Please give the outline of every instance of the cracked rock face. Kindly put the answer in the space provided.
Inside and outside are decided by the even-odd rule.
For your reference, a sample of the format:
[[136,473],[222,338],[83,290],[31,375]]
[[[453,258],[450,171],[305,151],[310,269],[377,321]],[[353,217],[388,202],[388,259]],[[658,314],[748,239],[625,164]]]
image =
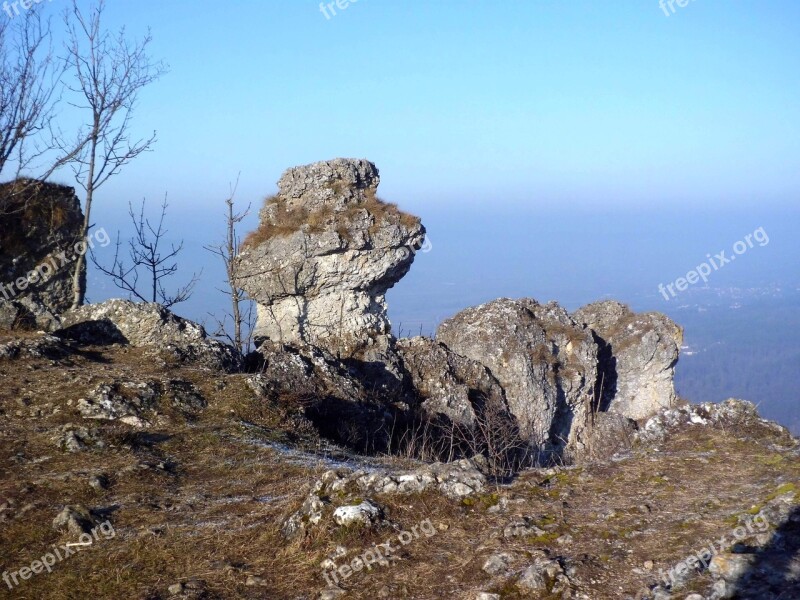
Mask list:
[[341,358],[354,356],[391,332],[384,293],[406,274],[414,259],[414,252],[423,243],[425,231],[419,220],[377,199],[378,169],[369,161],[357,159],[337,159],[289,169],[280,177],[278,194],[267,201],[260,214],[260,227],[246,239],[240,259],[240,285],[258,304],[257,338],[298,346],[311,345],[322,348]]
[[542,305],[531,299],[499,299],[489,303],[464,310],[439,326],[435,337],[454,352],[485,365],[504,389],[510,411],[516,418],[522,435],[542,450],[560,452],[566,448],[581,450],[583,431],[587,428],[594,397],[597,372],[597,347],[589,329],[576,323],[563,308],[554,303]]
[[599,348],[602,394],[601,409],[620,414],[631,419],[644,419],[663,409],[674,406],[677,400],[673,379],[683,337],[683,330],[670,319],[661,313],[633,313],[627,306],[615,301],[601,301],[580,308],[572,315],[575,320],[586,325],[594,331]]

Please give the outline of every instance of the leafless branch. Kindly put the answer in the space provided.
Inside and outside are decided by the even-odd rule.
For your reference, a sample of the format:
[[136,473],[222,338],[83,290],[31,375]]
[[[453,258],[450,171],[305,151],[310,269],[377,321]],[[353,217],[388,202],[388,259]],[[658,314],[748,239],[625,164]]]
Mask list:
[[[101,272],[111,277],[117,287],[128,292],[131,297],[146,302],[158,302],[167,308],[190,299],[201,274],[193,274],[189,282],[170,295],[164,286],[164,280],[176,274],[178,270],[177,256],[183,250],[183,241],[164,250],[162,244],[167,232],[164,225],[168,204],[165,196],[158,221],[154,225],[145,215],[145,201],[143,201],[138,215],[133,211],[133,206],[129,204],[129,215],[134,228],[134,236],[127,241],[127,259],[120,256],[122,245],[118,233],[113,261],[110,268],[100,264],[92,252],[91,260]],[[140,287],[140,268],[145,274]]]

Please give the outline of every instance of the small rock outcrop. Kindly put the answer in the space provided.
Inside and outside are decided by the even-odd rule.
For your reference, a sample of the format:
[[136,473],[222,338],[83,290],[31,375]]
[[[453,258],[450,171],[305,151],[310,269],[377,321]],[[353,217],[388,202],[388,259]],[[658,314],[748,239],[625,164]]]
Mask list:
[[82,306],[68,311],[61,316],[62,327],[53,333],[57,336],[89,344],[102,345],[117,343],[140,347],[152,348],[157,351],[170,353],[181,362],[191,362],[211,369],[231,372],[241,369],[241,355],[231,347],[208,337],[203,327],[198,324],[175,315],[161,305],[153,303],[136,303],[127,300],[113,299],[102,303]]
[[635,314],[627,306],[615,301],[601,301],[582,307],[572,315],[576,321],[587,326],[594,332],[599,348],[602,394],[601,409],[620,414],[632,419],[644,419],[662,409],[674,406],[677,399],[673,379],[683,337],[682,329],[664,314],[654,312]]
[[279,179],[277,195],[267,200],[260,214],[260,227],[245,240],[239,264],[240,285],[258,305],[257,338],[298,346],[313,345],[327,350],[337,357],[351,357],[377,346],[377,354],[387,354],[385,337],[391,332],[384,293],[406,274],[424,238],[425,230],[418,219],[377,198],[378,169],[368,160],[336,159],[288,169]]
[[78,399],[77,408],[81,415],[87,419],[114,420],[136,427],[145,427],[149,423],[143,416],[144,412],[152,408],[159,396],[159,387],[153,382],[117,382],[110,384],[102,384],[93,390],[84,398]]
[[[20,180],[0,185],[0,268],[0,328],[31,327],[48,330],[57,325],[57,315],[70,307],[73,299],[73,261],[75,257],[75,245],[82,241],[83,213],[73,188],[29,179]],[[81,287],[85,287],[85,265],[80,281]]]
[[516,418],[522,435],[542,450],[560,453],[566,448],[578,448],[592,410],[597,372],[597,348],[590,330],[576,323],[563,308],[554,303],[542,305],[531,299],[514,300],[505,298],[462,311],[439,326],[435,337],[454,352],[485,365],[504,389],[510,411]]

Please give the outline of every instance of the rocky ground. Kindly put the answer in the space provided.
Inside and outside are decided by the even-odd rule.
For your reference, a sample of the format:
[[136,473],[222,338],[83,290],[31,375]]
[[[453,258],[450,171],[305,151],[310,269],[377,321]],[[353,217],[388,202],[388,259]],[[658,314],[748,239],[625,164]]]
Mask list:
[[70,341],[40,333],[0,334],[0,544],[4,577],[0,597],[50,599],[83,598],[483,598],[742,598],[800,598],[800,502],[798,444],[781,427],[762,421],[747,403],[673,409],[641,426],[630,450],[602,461],[525,471],[509,481],[495,482],[480,473],[481,461],[432,466],[390,457],[357,457],[321,439],[299,405],[264,394],[253,374],[232,373],[166,346]]
[[378,198],[378,167],[364,159],[336,159],[288,169],[261,211],[261,221],[232,263],[240,286],[257,305],[256,352],[246,356],[159,305],[118,299],[69,309],[85,281],[68,277],[67,263],[85,248],[79,202],[72,189],[26,181],[0,186],[0,197],[22,185],[26,193],[12,227],[0,229],[0,283],[0,332],[0,570],[0,598],[251,598],[329,600],[337,598],[598,599],[800,599],[799,445],[784,429],[762,420],[747,401],[691,406],[679,400],[672,383],[683,335],[681,327],[659,313],[637,313],[610,299],[569,312],[555,302],[502,298],[463,310],[440,324],[435,338],[396,339],[389,324],[385,294],[409,270],[426,234],[421,220]]

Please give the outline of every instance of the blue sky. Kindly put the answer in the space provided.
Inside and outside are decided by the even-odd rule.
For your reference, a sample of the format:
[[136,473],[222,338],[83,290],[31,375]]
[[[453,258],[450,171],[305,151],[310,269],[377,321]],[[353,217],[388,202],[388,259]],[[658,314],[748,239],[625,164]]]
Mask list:
[[[656,0],[532,2],[361,0],[327,20],[314,0],[206,2],[200,1],[109,0],[108,25],[125,24],[132,35],[152,28],[152,54],[170,63],[170,73],[142,94],[135,125],[143,134],[155,129],[160,137],[154,152],[127,168],[101,195],[110,201],[169,193],[174,203],[198,208],[215,204],[241,170],[241,199],[254,202],[272,191],[281,171],[290,166],[338,156],[368,157],[382,169],[382,194],[421,214],[429,206],[562,207],[735,206],[792,204],[800,187],[800,35],[800,4],[792,1],[757,2],[694,0],[667,18]],[[56,14],[66,2],[52,0],[47,10]]]
[[[434,247],[387,296],[396,332],[431,332],[438,322],[463,308],[501,296],[529,296],[542,301],[557,300],[569,308],[608,296],[630,303],[637,310],[661,310],[677,318],[702,296],[718,298],[724,311],[732,290],[749,290],[760,304],[749,313],[765,318],[748,326],[762,332],[764,349],[778,345],[793,321],[777,331],[766,322],[781,303],[791,302],[796,316],[800,285],[800,3],[793,0],[749,1],[693,0],[666,16],[656,0],[580,1],[360,0],[326,19],[317,0],[246,1],[108,0],[107,27],[125,26],[132,37],[152,28],[152,55],[167,62],[171,71],[141,94],[133,131],[145,137],[156,129],[159,143],[97,193],[93,217],[96,226],[128,235],[127,204],[147,198],[153,209],[168,192],[170,236],[185,240],[181,278],[203,271],[196,295],[176,312],[207,323],[226,310],[221,267],[203,248],[223,235],[222,203],[239,172],[238,202],[255,208],[242,229],[255,228],[260,203],[287,167],[341,156],[371,159],[381,169],[381,196],[422,217]],[[666,302],[656,290],[762,226],[771,239],[713,277],[708,288]],[[753,397],[775,415],[797,414],[798,385],[793,377],[779,399]],[[687,343],[713,342],[712,311],[688,317]],[[89,300],[96,301],[122,293],[95,273],[90,276]],[[41,6],[54,16],[66,7],[66,0],[53,0]],[[696,372],[713,374],[699,353]],[[787,363],[783,372],[794,373],[800,365]],[[98,258],[110,262],[110,248]]]

